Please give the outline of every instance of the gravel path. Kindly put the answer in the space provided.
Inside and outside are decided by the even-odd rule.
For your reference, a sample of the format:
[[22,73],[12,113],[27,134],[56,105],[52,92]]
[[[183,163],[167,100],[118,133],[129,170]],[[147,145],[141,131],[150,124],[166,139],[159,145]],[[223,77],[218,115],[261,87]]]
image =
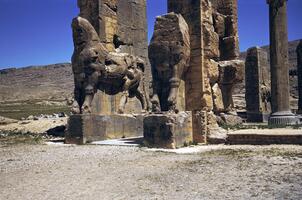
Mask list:
[[6,146],[0,145],[0,199],[12,199],[16,200],[23,199],[110,199],[216,199],[302,199],[302,146],[265,146],[261,147],[249,146],[221,146],[199,147],[193,151],[177,151],[179,153],[150,151],[144,148],[130,147],[98,146],[69,146],[25,145]]

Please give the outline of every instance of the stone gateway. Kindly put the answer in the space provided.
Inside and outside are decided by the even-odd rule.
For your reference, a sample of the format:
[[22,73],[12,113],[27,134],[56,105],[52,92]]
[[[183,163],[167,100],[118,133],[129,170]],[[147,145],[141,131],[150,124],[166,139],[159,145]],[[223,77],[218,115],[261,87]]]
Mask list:
[[[168,9],[167,14],[157,17],[152,38],[148,47],[147,35],[146,0],[78,0],[80,15],[73,20],[74,53],[72,59],[75,86],[74,95],[76,100],[73,109],[74,115],[69,118],[66,142],[82,144],[93,141],[126,137],[144,137],[144,144],[150,147],[176,148],[193,143],[225,143],[227,139],[226,131],[222,130],[217,124],[237,125],[243,123],[243,119],[239,117],[233,99],[233,92],[236,85],[244,80],[244,62],[239,59],[238,12],[238,0],[167,0]],[[264,70],[268,57],[258,48],[250,49],[246,61],[246,88],[247,113],[249,121],[265,121],[265,117],[272,111],[269,120],[270,124],[284,125],[297,123],[298,119],[291,111],[289,105],[289,85],[287,41],[286,0],[266,0],[270,8],[270,39],[271,83],[267,82],[268,72]],[[301,69],[301,49],[297,49],[299,64]]]

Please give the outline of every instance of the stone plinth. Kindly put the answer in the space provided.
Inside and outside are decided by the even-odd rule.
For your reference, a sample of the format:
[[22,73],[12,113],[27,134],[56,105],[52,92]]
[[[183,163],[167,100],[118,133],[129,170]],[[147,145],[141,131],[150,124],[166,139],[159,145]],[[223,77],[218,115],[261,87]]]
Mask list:
[[130,137],[137,137],[143,135],[143,115],[124,115],[117,114],[113,115],[74,115],[69,118],[67,130],[65,134],[65,143],[70,144],[84,144],[96,141],[111,139],[116,139]]
[[173,149],[178,147],[182,147],[189,144],[193,142],[192,123],[192,112],[181,112],[178,114],[163,113],[161,114],[151,114],[145,117],[144,122],[144,144],[149,147],[162,148],[168,148]]
[[283,129],[254,129],[240,130],[228,133],[227,142],[227,144],[234,145],[261,145],[282,144],[290,144],[301,145],[302,143],[302,134],[301,130],[289,129],[281,128]]
[[270,97],[270,88],[268,66],[268,57],[266,52],[262,49],[258,47],[253,47],[248,49],[245,64],[245,84],[246,90],[245,97],[246,101],[247,119],[248,122],[267,122],[269,116],[271,112]]

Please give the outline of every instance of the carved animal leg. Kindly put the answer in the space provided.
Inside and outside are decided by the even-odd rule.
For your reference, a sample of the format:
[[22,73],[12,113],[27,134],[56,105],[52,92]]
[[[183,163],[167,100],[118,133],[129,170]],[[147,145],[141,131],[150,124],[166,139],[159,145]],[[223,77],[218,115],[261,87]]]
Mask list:
[[123,92],[123,94],[120,101],[119,106],[118,112],[119,114],[123,114],[125,109],[126,104],[128,100],[128,92]]
[[139,90],[139,88],[135,91],[135,95],[136,97],[140,102],[142,106],[142,111],[145,112],[147,111],[147,102],[145,96],[143,92]]
[[85,99],[82,107],[82,111],[84,114],[91,113],[91,106],[94,96],[97,91],[97,86],[99,74],[99,72],[95,71],[87,77],[87,80],[85,90]]
[[180,79],[177,78],[173,78],[169,80],[170,86],[170,90],[169,94],[168,101],[169,110],[175,110],[176,108],[178,92],[179,87],[180,83]]
[[152,105],[151,110],[154,112],[160,112],[161,110],[159,97],[157,92],[159,87],[157,82],[158,81],[154,80],[151,85],[150,88],[151,94],[150,92],[150,97],[151,107]]
[[74,114],[80,114],[80,91],[79,91],[80,89],[75,87],[74,92],[74,101],[72,105],[71,112]]
[[90,85],[88,85],[85,89],[85,98],[82,108],[82,112],[83,114],[87,114],[91,113],[91,105],[94,97],[95,91],[94,93],[94,88]]

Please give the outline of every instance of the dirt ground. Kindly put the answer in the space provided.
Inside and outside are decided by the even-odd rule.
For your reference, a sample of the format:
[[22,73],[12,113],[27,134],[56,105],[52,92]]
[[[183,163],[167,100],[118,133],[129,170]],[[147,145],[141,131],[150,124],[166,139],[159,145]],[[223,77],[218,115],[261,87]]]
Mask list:
[[201,146],[196,148],[180,150],[170,152],[149,150],[135,147],[99,146],[28,145],[21,144],[17,145],[0,145],[0,199],[10,200],[29,199],[155,199],[302,199],[302,146]]

